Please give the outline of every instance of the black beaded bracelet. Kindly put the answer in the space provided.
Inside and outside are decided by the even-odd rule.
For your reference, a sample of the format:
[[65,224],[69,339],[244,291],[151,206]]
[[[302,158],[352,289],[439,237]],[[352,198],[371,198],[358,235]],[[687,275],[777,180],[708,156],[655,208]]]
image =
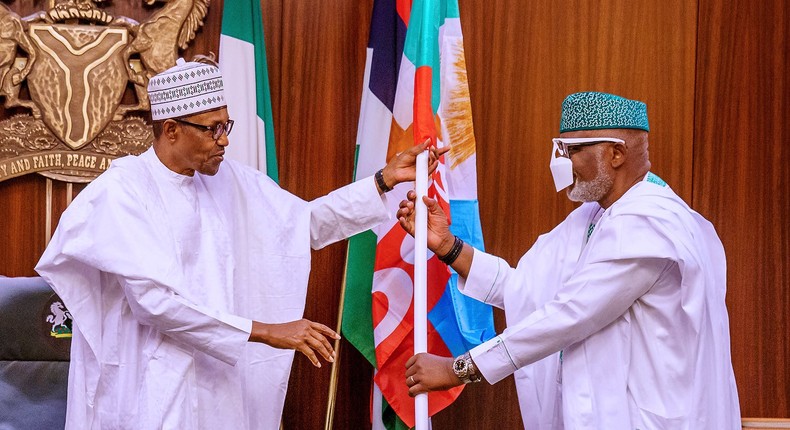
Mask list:
[[440,261],[447,265],[451,265],[459,256],[463,248],[464,242],[458,236],[454,236],[454,242],[450,250],[446,255],[438,257]]
[[392,190],[392,188],[388,187],[384,180],[383,175],[383,169],[381,169],[375,173],[375,180],[378,186],[382,191],[383,192],[388,192]]

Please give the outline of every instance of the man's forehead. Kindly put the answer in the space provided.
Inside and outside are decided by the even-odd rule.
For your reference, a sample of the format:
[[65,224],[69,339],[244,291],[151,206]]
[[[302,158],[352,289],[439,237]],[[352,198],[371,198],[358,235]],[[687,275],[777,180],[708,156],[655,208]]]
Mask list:
[[604,137],[615,137],[622,138],[622,134],[623,134],[621,129],[599,129],[595,130],[582,130],[566,132],[560,133],[559,138],[581,138]]
[[228,121],[229,117],[228,111],[226,107],[221,108],[217,109],[196,114],[189,117],[190,119],[195,120],[202,120],[203,123],[207,123],[211,122],[215,123]]

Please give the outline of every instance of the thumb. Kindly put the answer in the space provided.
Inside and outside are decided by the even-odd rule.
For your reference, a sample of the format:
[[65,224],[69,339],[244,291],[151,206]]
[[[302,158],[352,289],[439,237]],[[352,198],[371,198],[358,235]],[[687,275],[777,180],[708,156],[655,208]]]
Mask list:
[[423,202],[425,203],[426,207],[430,213],[434,214],[443,215],[443,212],[436,199],[431,198],[427,196],[423,196]]

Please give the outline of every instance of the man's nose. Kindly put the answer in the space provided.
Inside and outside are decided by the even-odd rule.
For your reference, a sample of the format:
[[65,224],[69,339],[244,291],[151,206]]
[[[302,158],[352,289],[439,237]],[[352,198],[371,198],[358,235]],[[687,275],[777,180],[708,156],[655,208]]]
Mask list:
[[227,133],[223,132],[217,140],[216,143],[221,146],[225,147],[229,145],[229,141]]

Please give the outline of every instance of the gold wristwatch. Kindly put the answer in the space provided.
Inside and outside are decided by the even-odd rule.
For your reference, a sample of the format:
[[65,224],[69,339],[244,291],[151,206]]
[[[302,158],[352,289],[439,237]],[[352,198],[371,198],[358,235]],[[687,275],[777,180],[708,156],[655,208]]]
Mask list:
[[453,370],[455,374],[464,384],[480,382],[481,378],[478,374],[469,352],[467,352],[455,358],[453,365]]

